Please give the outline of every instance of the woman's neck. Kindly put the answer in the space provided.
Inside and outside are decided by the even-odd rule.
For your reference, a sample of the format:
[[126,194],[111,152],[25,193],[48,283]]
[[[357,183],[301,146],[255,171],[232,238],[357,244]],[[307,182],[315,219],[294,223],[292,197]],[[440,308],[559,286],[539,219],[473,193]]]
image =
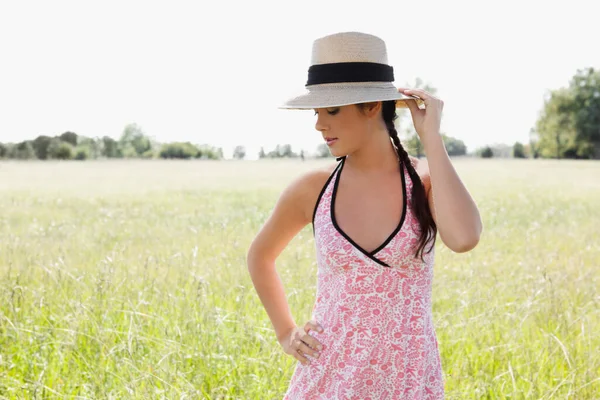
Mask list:
[[370,174],[374,173],[379,174],[398,170],[399,157],[390,138],[387,130],[378,130],[370,133],[369,135],[372,139],[363,144],[363,146],[354,152],[347,155],[345,163],[349,168],[359,173]]

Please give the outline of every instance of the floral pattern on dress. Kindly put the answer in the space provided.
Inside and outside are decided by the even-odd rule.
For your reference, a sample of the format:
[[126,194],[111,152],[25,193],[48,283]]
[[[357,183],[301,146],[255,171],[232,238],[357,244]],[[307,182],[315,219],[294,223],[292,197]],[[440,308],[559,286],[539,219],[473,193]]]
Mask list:
[[412,212],[411,201],[412,182],[406,169],[402,168],[406,208],[401,228],[384,247],[369,255],[352,244],[333,223],[331,209],[335,185],[343,166],[343,159],[332,174],[319,199],[313,220],[318,264],[316,297],[312,317],[323,326],[324,332],[309,332],[324,345],[319,358],[308,356],[311,364],[303,365],[298,361],[284,399],[373,399],[439,400],[444,398],[444,380],[437,339],[432,317],[431,298],[435,249],[424,255],[424,260],[414,258],[420,227]]

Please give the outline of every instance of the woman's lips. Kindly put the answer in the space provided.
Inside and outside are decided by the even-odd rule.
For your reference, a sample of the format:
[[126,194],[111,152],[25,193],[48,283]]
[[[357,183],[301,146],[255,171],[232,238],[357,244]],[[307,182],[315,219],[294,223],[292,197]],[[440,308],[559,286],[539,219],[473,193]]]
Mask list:
[[337,140],[337,138],[325,138],[327,145],[330,146],[336,142]]

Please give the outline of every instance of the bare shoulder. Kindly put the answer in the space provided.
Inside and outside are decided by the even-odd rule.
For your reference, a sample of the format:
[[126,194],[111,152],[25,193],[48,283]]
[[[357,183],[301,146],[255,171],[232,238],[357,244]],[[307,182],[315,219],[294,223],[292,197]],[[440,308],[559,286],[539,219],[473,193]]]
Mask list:
[[313,211],[317,201],[325,185],[331,176],[337,165],[335,162],[303,173],[291,182],[286,190],[289,191],[291,196],[296,200],[296,204],[301,208],[307,223],[312,222]]
[[312,222],[312,215],[314,207],[323,187],[337,165],[328,165],[304,173],[292,180],[282,192],[270,215],[255,237],[248,251],[248,257],[274,261],[289,242],[303,227]]

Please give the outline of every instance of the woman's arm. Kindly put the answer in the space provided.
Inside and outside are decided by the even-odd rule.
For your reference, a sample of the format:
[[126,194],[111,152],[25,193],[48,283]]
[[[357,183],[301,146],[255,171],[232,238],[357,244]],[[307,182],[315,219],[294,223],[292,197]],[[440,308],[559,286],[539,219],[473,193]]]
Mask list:
[[440,134],[436,137],[432,135],[423,142],[427,158],[419,160],[418,169],[427,192],[430,207],[441,238],[445,245],[455,252],[466,252],[474,248],[478,243],[483,229],[482,222],[477,206],[458,175],[450,160]]
[[410,110],[414,125],[420,140],[423,144],[427,159],[426,161],[419,161],[420,174],[428,192],[429,203],[442,241],[452,250],[456,252],[465,252],[474,248],[479,241],[483,228],[481,219],[477,206],[456,172],[449,158],[440,133],[440,125],[443,106],[443,101],[422,90],[416,89],[398,89],[406,94],[415,95],[424,100],[425,109],[420,109],[414,100],[408,100],[406,103]]
[[261,301],[272,323],[279,341],[296,326],[295,322],[290,311],[283,285],[275,267],[275,260],[297,233],[308,224],[312,222],[312,214],[310,204],[314,204],[318,195],[318,184],[322,185],[329,175],[320,171],[307,173],[293,181],[281,194],[271,214],[253,241],[247,253],[247,266],[253,283]]

